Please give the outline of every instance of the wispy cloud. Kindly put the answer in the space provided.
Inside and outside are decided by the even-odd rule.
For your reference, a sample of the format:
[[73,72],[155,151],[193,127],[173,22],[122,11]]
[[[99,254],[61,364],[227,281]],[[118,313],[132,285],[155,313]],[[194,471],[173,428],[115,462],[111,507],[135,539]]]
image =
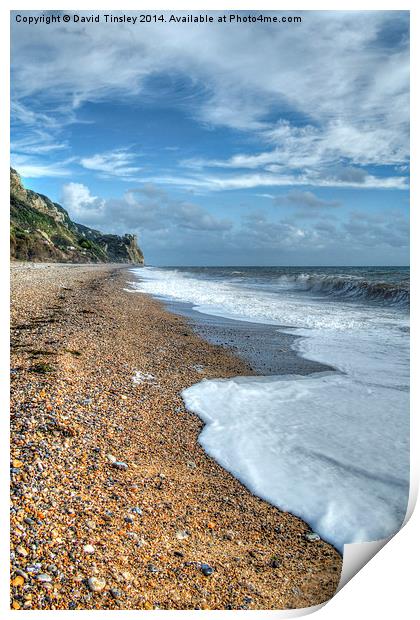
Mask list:
[[139,180],[176,187],[195,190],[218,191],[248,189],[263,187],[309,186],[344,188],[360,188],[361,186],[365,189],[407,189],[408,185],[405,177],[398,176],[380,177],[368,174],[364,178],[363,185],[355,180],[330,177],[325,177],[315,171],[306,171],[297,175],[289,174],[278,174],[267,172],[240,173],[221,176],[203,173],[189,176],[157,176],[149,177]]
[[366,170],[366,166],[392,166],[393,172],[396,166],[408,160],[409,139],[403,140],[396,134],[393,127],[370,125],[357,127],[337,121],[332,122],[321,128],[310,125],[295,127],[288,122],[282,121],[268,130],[263,131],[260,137],[262,141],[276,144],[275,148],[256,153],[238,154],[224,160],[220,159],[189,158],[180,162],[180,167],[197,171],[214,168],[240,171],[245,170],[257,170],[290,179],[290,184],[299,183],[299,178],[305,177],[310,185],[339,186],[402,187],[406,185],[405,176],[376,178]]
[[11,153],[11,164],[23,177],[30,178],[53,177],[65,177],[69,176],[73,173],[71,166],[74,160],[72,158],[60,161],[42,163],[39,159],[16,153]]
[[[197,158],[182,162],[182,168],[223,168],[238,171],[245,169],[258,171],[259,175],[223,180],[216,177],[207,180],[212,188],[256,187],[258,178],[266,185],[267,173],[272,174],[275,185],[298,183],[300,175],[321,186],[405,187],[406,183],[389,170],[382,173],[381,178],[355,171],[364,167],[405,165],[408,160],[408,12],[382,11],[306,12],[303,24],[279,31],[277,26],[260,26],[256,37],[256,25],[243,24],[238,28],[223,24],[194,27],[190,25],[150,24],[144,29],[121,26],[113,30],[111,43],[109,26],[99,24],[88,30],[70,25],[57,29],[41,25],[35,29],[21,24],[13,36],[13,90],[14,112],[19,122],[34,125],[36,118],[44,124],[71,121],[85,103],[115,101],[152,102],[155,95],[150,85],[155,77],[180,76],[191,85],[188,96],[173,99],[192,119],[206,127],[222,127],[251,134],[259,152],[246,152],[222,159]],[[99,173],[124,177],[133,175],[138,167],[128,153],[114,155],[99,154],[81,159],[85,168]],[[353,168],[352,178],[333,179],[334,168]],[[36,103],[36,112],[28,109],[27,101]]]
[[278,205],[289,205],[301,207],[306,207],[312,209],[334,208],[339,207],[341,202],[334,200],[325,200],[318,197],[313,193],[309,191],[304,191],[294,190],[283,195],[279,195],[274,198],[274,203]]
[[115,150],[96,154],[89,157],[81,158],[80,162],[81,166],[87,169],[102,173],[107,176],[113,176],[130,179],[136,174],[140,172],[141,168],[133,165],[137,159],[137,155],[124,148],[116,149]]

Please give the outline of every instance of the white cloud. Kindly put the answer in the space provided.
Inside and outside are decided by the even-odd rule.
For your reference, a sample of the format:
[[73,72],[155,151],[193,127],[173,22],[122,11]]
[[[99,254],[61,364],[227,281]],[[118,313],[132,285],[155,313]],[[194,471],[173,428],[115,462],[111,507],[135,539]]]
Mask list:
[[245,208],[235,220],[219,217],[200,205],[172,199],[160,188],[151,184],[127,190],[121,197],[105,199],[93,195],[87,186],[77,183],[70,183],[63,186],[62,203],[74,219],[87,226],[108,232],[120,234],[127,232],[137,233],[148,262],[162,264],[196,264],[224,262],[228,264],[274,264],[279,261],[308,261],[320,260],[322,264],[348,256],[371,261],[392,251],[394,257],[403,262],[406,258],[409,237],[407,212],[401,209],[377,214],[361,212],[345,213],[339,218],[334,217],[336,210],[329,205],[322,209],[315,201],[323,202],[313,194],[306,192],[292,195],[292,201],[299,198],[313,205],[306,207],[304,218],[298,208],[288,212],[287,217],[281,209],[271,216],[263,211],[248,212]]
[[57,161],[53,163],[41,163],[38,158],[11,152],[11,164],[13,168],[17,169],[20,175],[27,178],[38,178],[47,176],[54,177],[64,177],[72,175],[71,169],[69,166],[73,160],[69,159],[62,161]]
[[88,187],[80,183],[71,182],[63,186],[61,201],[64,207],[74,219],[80,218],[84,220],[92,218],[96,220],[101,217],[104,211],[105,202],[104,200],[92,195]]
[[136,161],[137,157],[135,154],[129,152],[127,149],[121,148],[87,157],[81,159],[80,163],[84,168],[102,173],[107,176],[115,176],[125,178],[130,178],[141,170],[141,168],[131,165]]
[[380,177],[368,174],[364,177],[363,186],[360,182],[350,179],[341,179],[333,176],[324,178],[318,171],[307,170],[295,175],[289,173],[279,174],[268,172],[240,173],[221,176],[204,173],[187,176],[159,176],[144,178],[143,181],[195,190],[218,191],[247,189],[261,187],[279,187],[308,185],[322,187],[337,187],[375,189],[408,189],[407,178],[398,176]]
[[63,186],[61,200],[64,207],[75,220],[92,227],[98,226],[104,228],[112,227],[114,232],[120,233],[135,229],[155,231],[170,230],[175,236],[182,230],[212,233],[227,231],[233,226],[229,219],[216,217],[198,205],[183,201],[171,200],[164,191],[150,184],[140,188],[131,189],[125,192],[122,198],[105,200],[92,195],[88,187],[82,184],[72,182]]
[[[210,126],[220,126],[252,133],[261,146],[260,154],[240,154],[225,160],[201,161],[201,165],[235,169],[243,168],[275,173],[283,172],[283,180],[302,171],[316,183],[315,169],[344,164],[353,166],[406,164],[408,157],[408,126],[409,108],[408,85],[409,58],[407,36],[408,12],[382,11],[303,12],[303,23],[279,29],[278,25],[196,25],[148,24],[146,28],[120,25],[110,29],[109,24],[89,26],[70,25],[61,27],[13,25],[13,96],[21,122],[34,122],[23,102],[30,99],[43,105],[44,123],[51,117],[71,120],[84,103],[110,100],[152,102],[156,96],[150,78],[164,76],[169,89],[169,75],[188,83],[185,94],[169,91],[172,105],[180,105],[196,120]],[[113,162],[102,155],[84,158],[85,168],[112,175]],[[362,184],[372,187],[395,187],[405,185],[397,179],[379,180],[371,176]],[[131,176],[136,168],[130,158],[119,165],[120,176]],[[387,31],[394,30],[392,44],[387,43]],[[248,185],[255,187],[256,176]],[[225,186],[235,186],[233,180]],[[213,178],[212,187],[219,181]]]
[[[377,126],[367,123],[358,127],[338,121],[331,122],[321,129],[310,125],[295,127],[288,122],[282,121],[262,133],[262,139],[277,146],[273,149],[255,154],[238,154],[224,160],[195,158],[182,161],[180,165],[195,170],[201,170],[207,168],[260,170],[273,173],[286,172],[295,175],[302,171],[317,184],[321,184],[322,177],[327,184],[335,179],[338,185],[342,184],[350,186],[364,185],[368,183],[381,183],[380,179],[374,181],[361,166],[374,165],[389,165],[395,166],[409,160],[409,142],[402,140],[402,136],[395,133],[393,126]],[[402,176],[396,185],[404,184]],[[385,187],[388,181],[384,179]]]

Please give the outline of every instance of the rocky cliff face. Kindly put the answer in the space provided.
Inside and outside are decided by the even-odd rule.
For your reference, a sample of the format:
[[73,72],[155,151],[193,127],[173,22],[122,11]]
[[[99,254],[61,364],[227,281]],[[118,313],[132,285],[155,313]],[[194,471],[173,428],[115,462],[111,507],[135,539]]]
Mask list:
[[143,264],[144,260],[142,252],[138,246],[136,236],[127,234],[123,236],[105,234],[72,221],[65,209],[45,196],[24,188],[19,175],[15,170],[10,169],[10,206],[11,226],[10,230],[11,258],[19,260],[85,263],[83,262],[113,262]]

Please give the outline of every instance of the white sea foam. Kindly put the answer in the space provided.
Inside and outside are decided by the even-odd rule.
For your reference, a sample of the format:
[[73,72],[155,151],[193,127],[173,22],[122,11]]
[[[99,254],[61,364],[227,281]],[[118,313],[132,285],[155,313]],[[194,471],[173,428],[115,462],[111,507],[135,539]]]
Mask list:
[[132,380],[134,384],[150,383],[154,383],[156,379],[154,375],[148,373],[144,373],[140,371],[137,370],[134,375],[133,374]]
[[342,550],[344,543],[379,539],[394,533],[404,518],[408,493],[408,423],[408,316],[397,308],[322,298],[297,291],[288,285],[271,290],[254,282],[204,279],[181,271],[148,268],[139,270],[140,281],[133,286],[138,290],[169,299],[191,302],[198,311],[239,319],[280,325],[282,330],[302,336],[295,345],[301,356],[333,366],[342,372],[325,375],[274,377],[203,381],[182,392],[186,406],[200,416],[207,425],[199,437],[204,449],[255,493],[281,508],[299,515],[326,539]]

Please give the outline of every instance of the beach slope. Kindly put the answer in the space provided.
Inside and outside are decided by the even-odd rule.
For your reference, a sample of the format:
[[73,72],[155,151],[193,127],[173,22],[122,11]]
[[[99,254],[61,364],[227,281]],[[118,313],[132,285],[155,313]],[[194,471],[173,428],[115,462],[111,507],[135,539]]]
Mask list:
[[17,263],[12,265],[11,460],[11,551],[12,606],[17,609],[279,609],[307,607],[324,602],[333,595],[340,577],[341,555],[323,540],[307,540],[310,527],[297,517],[281,511],[252,495],[243,485],[205,454],[197,440],[203,422],[186,410],[179,392],[202,379],[253,374],[247,365],[222,347],[211,345],[193,333],[186,319],[165,311],[160,303],[145,295],[128,292],[131,275],[127,268],[119,265],[62,265]]

